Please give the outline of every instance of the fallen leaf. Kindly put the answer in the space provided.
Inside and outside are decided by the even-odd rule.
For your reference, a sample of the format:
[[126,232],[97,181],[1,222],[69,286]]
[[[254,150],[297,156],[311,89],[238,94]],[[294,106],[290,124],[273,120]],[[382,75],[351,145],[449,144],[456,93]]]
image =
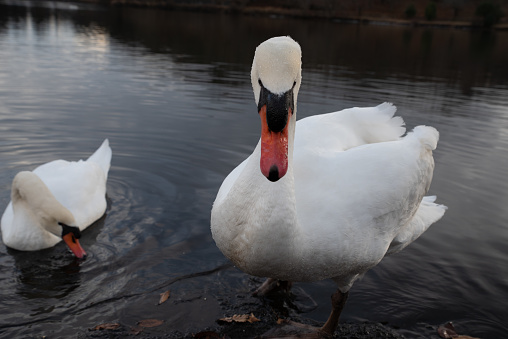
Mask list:
[[246,314],[242,315],[236,315],[236,314],[231,317],[228,317],[219,319],[219,321],[223,322],[227,322],[230,323],[235,322],[242,323],[247,322],[251,323],[261,321],[257,318],[251,313],[250,315]]
[[160,299],[158,304],[160,305],[161,304],[165,302],[169,299],[170,295],[170,290],[169,290],[165,291],[166,292],[160,294]]
[[113,330],[118,328],[119,326],[120,328],[120,324],[116,323],[103,323],[105,324],[100,324],[96,326],[92,329],[89,330]]
[[154,327],[159,326],[163,324],[163,322],[162,320],[154,319],[144,319],[146,320],[142,320],[137,323],[140,327]]
[[277,325],[280,325],[286,323],[287,321],[286,319],[278,318],[277,323],[276,321]]

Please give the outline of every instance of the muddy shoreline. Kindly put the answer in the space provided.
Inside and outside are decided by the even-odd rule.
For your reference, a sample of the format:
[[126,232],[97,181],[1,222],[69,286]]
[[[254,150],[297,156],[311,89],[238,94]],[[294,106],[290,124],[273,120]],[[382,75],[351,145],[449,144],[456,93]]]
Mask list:
[[[289,293],[283,292],[277,292],[264,297],[253,296],[251,292],[264,280],[256,277],[245,277],[244,281],[246,289],[240,293],[232,291],[226,292],[221,296],[208,294],[204,292],[199,295],[194,295],[190,298],[182,297],[172,291],[169,299],[161,304],[155,303],[159,296],[159,291],[169,289],[173,291],[171,282],[162,289],[147,292],[143,297],[154,302],[153,307],[159,310],[153,319],[127,319],[122,317],[88,329],[80,328],[75,338],[81,339],[130,338],[152,339],[159,338],[169,339],[186,338],[228,339],[247,338],[297,338],[309,332],[285,324],[287,320],[317,328],[321,327],[326,319],[315,320],[308,317],[305,311],[309,304],[315,302],[297,286]],[[169,316],[167,305],[185,304],[187,309],[207,311],[202,301],[208,299],[211,303],[217,303],[222,317],[231,317],[235,315],[252,315],[256,320],[252,322],[225,322],[223,318],[219,318],[212,322],[199,320],[190,325],[187,331],[176,330],[164,320]],[[355,339],[406,339],[405,333],[409,333],[412,337],[415,332],[402,329],[393,324],[365,320],[356,322],[346,321],[340,322],[332,338]],[[223,269],[235,269],[228,263],[218,269],[203,273],[205,277],[212,278]],[[145,327],[141,324],[145,321],[156,324]],[[437,333],[437,325],[426,325],[432,327],[432,332]],[[182,280],[194,280],[193,274]]]

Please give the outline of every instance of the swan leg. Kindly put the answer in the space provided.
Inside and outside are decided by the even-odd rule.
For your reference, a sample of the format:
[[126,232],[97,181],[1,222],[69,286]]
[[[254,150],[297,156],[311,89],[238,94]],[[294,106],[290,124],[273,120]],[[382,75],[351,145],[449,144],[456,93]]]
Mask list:
[[254,297],[255,296],[262,296],[266,295],[270,293],[281,291],[281,290],[288,293],[291,288],[292,284],[292,282],[287,281],[283,281],[271,278],[267,278],[264,283],[253,292]]
[[343,293],[339,289],[331,296],[332,302],[332,310],[328,319],[321,329],[319,331],[327,335],[332,336],[337,328],[339,322],[339,318],[346,302],[348,297],[349,292]]

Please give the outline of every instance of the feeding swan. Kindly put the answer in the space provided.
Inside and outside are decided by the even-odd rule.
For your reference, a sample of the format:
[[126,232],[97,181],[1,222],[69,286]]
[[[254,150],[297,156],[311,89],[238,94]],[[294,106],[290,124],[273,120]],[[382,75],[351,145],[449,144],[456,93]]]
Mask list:
[[80,232],[104,215],[106,208],[106,183],[112,155],[107,138],[102,144],[86,161],[70,162],[63,160],[56,160],[37,167],[33,172],[27,171],[19,172],[13,180],[11,190],[11,201],[8,205],[1,219],[2,238],[5,245],[18,250],[27,251],[34,251],[54,246],[63,239],[76,257],[82,258],[87,255],[79,243]]

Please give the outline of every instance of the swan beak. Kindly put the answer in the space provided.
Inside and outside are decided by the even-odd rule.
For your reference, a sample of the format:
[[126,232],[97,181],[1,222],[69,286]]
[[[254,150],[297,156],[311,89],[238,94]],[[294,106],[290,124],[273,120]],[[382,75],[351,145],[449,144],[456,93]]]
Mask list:
[[294,110],[294,94],[293,92],[296,82],[294,82],[293,87],[285,93],[279,94],[275,94],[265,88],[260,79],[259,83],[261,87],[258,105],[258,111],[262,122],[261,147],[260,168],[263,175],[269,180],[273,182],[277,181],[282,178],[286,174],[288,167],[288,136],[289,122]]
[[[259,112],[262,122],[261,145],[261,149],[260,168],[263,175],[269,180],[273,182],[277,181],[282,178],[286,174],[288,167],[288,123],[286,123],[283,129],[277,132],[270,130],[267,120],[267,106],[263,105]],[[291,107],[288,110],[287,122],[288,121],[292,113]]]
[[85,258],[86,258],[86,253],[82,247],[81,246],[78,240],[72,232],[70,232],[63,236],[63,239],[67,245],[76,257],[80,259]]

